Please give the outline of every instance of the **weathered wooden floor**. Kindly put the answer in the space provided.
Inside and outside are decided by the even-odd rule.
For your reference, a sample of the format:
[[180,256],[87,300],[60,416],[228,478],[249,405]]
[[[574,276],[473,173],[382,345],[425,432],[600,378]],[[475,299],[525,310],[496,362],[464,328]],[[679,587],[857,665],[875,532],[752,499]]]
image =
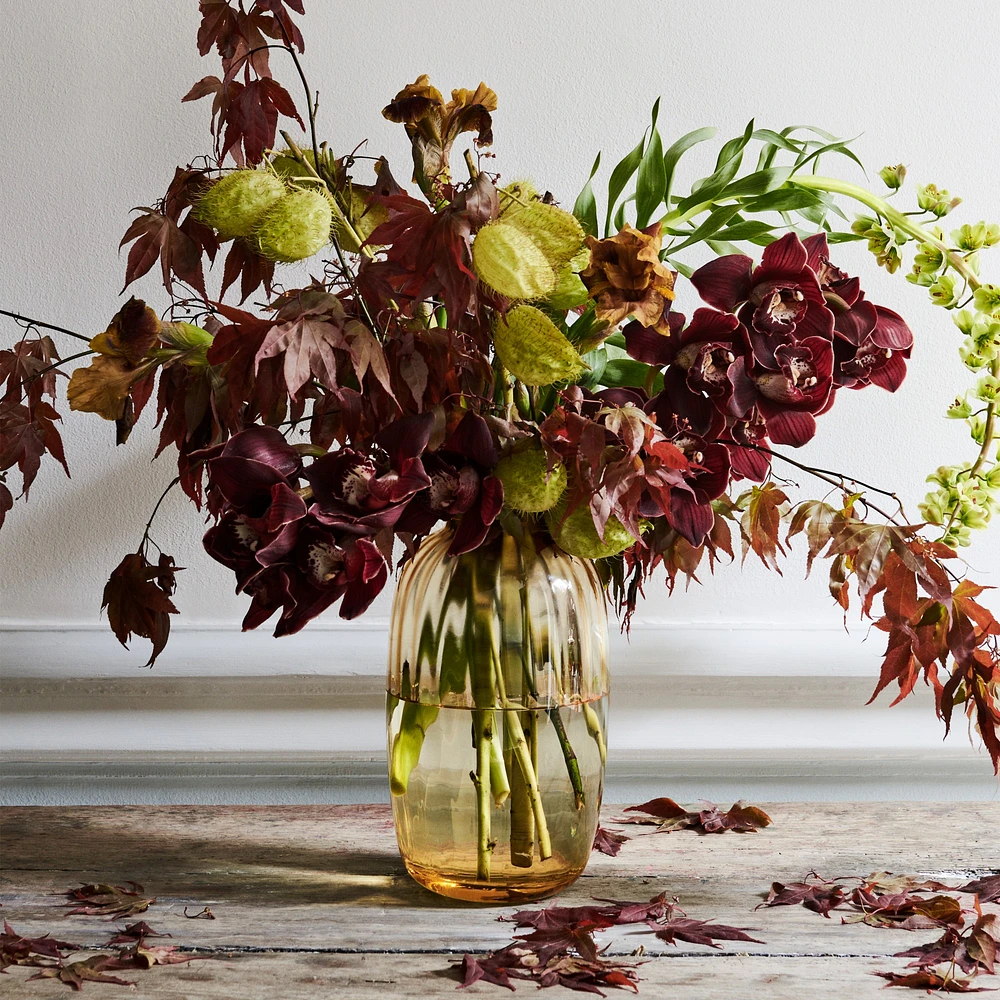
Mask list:
[[[95,917],[66,916],[59,893],[82,882],[139,880],[157,901],[143,916],[154,928],[174,935],[167,943],[211,952],[215,959],[124,975],[138,980],[137,994],[173,1000],[303,1000],[307,998],[454,997],[456,981],[449,965],[464,952],[480,953],[509,943],[513,927],[496,919],[503,910],[450,902],[426,892],[408,878],[397,853],[388,806],[341,807],[157,807],[17,808],[2,813],[2,915],[23,935],[54,934],[92,948],[107,940],[111,924]],[[675,949],[646,934],[609,937],[612,953],[628,955],[641,942],[647,949],[639,995],[676,1000],[758,997],[773,1000],[857,1000],[884,995],[872,970],[901,969],[905,963],[891,954],[938,935],[842,924],[797,907],[753,911],[772,880],[791,881],[814,869],[827,877],[869,874],[880,870],[960,879],[1000,870],[1000,804],[783,804],[767,806],[775,825],[755,835],[643,835],[639,826],[616,859],[595,854],[585,875],[558,901],[579,906],[591,896],[643,900],[663,891],[677,895],[690,916],[750,928],[765,944],[734,943],[717,951],[685,945]],[[0,996],[28,1000],[70,995],[68,987],[52,980],[26,983],[32,969],[13,968],[0,977]],[[82,992],[97,1000],[130,995],[124,987],[87,983]],[[498,987],[479,984],[466,991],[469,997],[508,996]],[[189,920],[182,916],[208,905],[217,920]],[[542,994],[553,999],[574,995],[560,988]],[[518,990],[534,996],[535,987],[526,982]],[[606,806],[605,821],[621,812]],[[986,976],[982,986],[1000,985]]]

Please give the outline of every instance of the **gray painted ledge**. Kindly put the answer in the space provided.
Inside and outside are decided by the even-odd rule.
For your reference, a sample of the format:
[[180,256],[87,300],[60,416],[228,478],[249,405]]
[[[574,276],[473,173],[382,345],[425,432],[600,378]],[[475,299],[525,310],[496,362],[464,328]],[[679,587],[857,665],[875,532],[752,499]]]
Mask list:
[[[384,754],[222,754],[129,752],[116,754],[36,754],[28,758],[4,754],[0,805],[112,805],[135,804],[248,805],[340,804],[389,801]],[[969,750],[940,749],[931,752],[881,751],[875,758],[867,751],[721,751],[623,752],[609,754],[604,797],[609,802],[637,802],[665,794],[687,803],[706,798],[727,805],[739,798],[760,801],[878,801],[882,800],[997,801],[1000,797],[996,782],[982,756]]]

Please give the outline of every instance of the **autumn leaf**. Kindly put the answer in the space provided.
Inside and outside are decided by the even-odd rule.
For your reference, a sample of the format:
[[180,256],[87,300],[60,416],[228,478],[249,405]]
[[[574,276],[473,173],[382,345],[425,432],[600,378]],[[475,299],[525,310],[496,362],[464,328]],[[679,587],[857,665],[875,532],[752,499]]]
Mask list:
[[719,948],[717,942],[726,940],[765,943],[748,935],[745,929],[691,918],[686,917],[672,917],[661,923],[650,923],[650,927],[654,929],[657,938],[669,944],[675,944],[679,941]]
[[128,881],[129,888],[101,883],[84,885],[67,891],[66,895],[70,898],[72,904],[81,904],[69,910],[67,916],[76,914],[104,916],[110,919],[117,919],[135,915],[145,911],[156,899],[142,897],[143,886],[133,881]]
[[124,289],[135,280],[144,275],[159,261],[163,284],[167,291],[172,293],[174,277],[189,284],[204,294],[204,280],[200,247],[189,233],[184,231],[177,222],[153,208],[145,207],[137,210],[143,212],[129,226],[119,245],[132,244],[127,259]]
[[981,903],[1000,902],[1000,873],[970,881],[954,891],[977,894]]
[[898,987],[957,993],[965,993],[991,991],[986,988],[972,986],[972,980],[952,977],[943,972],[922,971],[914,973],[875,972],[874,975],[887,980],[890,987]]
[[759,807],[746,805],[741,799],[724,814],[714,803],[706,803],[703,809],[690,811],[669,798],[657,798],[637,806],[626,807],[625,811],[646,814],[640,818],[625,818],[619,822],[655,825],[659,827],[658,832],[671,832],[682,829],[694,829],[697,833],[754,832],[771,824],[771,818]]
[[109,624],[122,645],[126,647],[133,634],[151,640],[153,648],[147,666],[151,666],[165,646],[169,635],[170,625],[169,615],[179,613],[170,598],[175,586],[174,575],[180,568],[174,566],[172,557],[161,553],[158,564],[150,564],[143,553],[139,552],[127,555],[112,573],[105,587],[102,602],[102,610],[107,607]]
[[801,904],[806,908],[818,913],[829,919],[829,911],[843,904],[846,897],[843,886],[821,881],[815,882],[794,882],[786,884],[773,881],[766,900],[757,907],[772,907]]
[[743,562],[751,549],[761,560],[765,566],[781,573],[776,558],[777,553],[784,555],[786,551],[779,538],[781,521],[788,499],[785,493],[771,482],[761,487],[754,487],[738,499],[738,506],[747,506],[740,523],[743,546]]
[[[64,453],[62,441],[54,422],[60,419],[59,413],[45,400],[37,402],[32,408],[10,402],[0,402],[0,472],[16,465],[22,475],[22,495],[26,496],[39,470],[41,457],[46,451],[62,464],[68,476],[69,472]],[[9,505],[5,497],[0,506],[9,509],[13,502],[12,496]]]
[[616,857],[619,853],[623,844],[631,839],[623,834],[613,831],[607,830],[599,826],[596,831],[593,849],[601,853],[609,856]]
[[3,932],[0,936],[0,972],[11,965],[28,966],[44,965],[52,961],[61,961],[64,956],[63,951],[71,952],[80,949],[79,945],[54,938],[47,934],[38,938],[27,938],[18,934],[5,919],[3,926]]
[[97,955],[68,964],[43,969],[28,979],[28,981],[50,978],[56,979],[77,991],[81,989],[84,982],[95,982],[128,986],[136,986],[136,980],[127,980],[107,974],[111,971],[116,971],[129,966],[123,966],[118,958],[105,955]]
[[334,351],[345,347],[343,328],[325,318],[312,315],[303,315],[294,319],[274,326],[267,335],[256,355],[255,367],[268,358],[282,358],[285,383],[291,397],[296,395],[315,378],[328,388],[337,389],[337,363]]
[[125,930],[120,930],[105,943],[105,947],[114,947],[120,945],[129,945],[142,941],[147,937],[169,937],[173,935],[156,932],[145,920],[126,925]]

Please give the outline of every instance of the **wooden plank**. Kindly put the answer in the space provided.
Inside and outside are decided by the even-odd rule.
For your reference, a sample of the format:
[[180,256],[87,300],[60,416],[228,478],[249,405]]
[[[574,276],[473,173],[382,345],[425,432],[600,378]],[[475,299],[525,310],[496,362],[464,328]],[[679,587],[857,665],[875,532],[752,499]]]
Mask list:
[[[311,954],[247,955],[150,970],[130,977],[138,979],[140,996],[168,1000],[295,1000],[420,997],[426,1000],[503,997],[510,994],[493,985],[478,984],[456,994],[457,979],[450,970],[454,954],[368,955]],[[708,955],[659,958],[641,966],[640,996],[655,1000],[668,996],[673,1000],[728,1000],[757,997],[767,1000],[873,1000],[885,1000],[884,981],[870,974],[887,967],[885,962],[861,958],[799,958]],[[16,968],[0,978],[0,996],[20,1000],[47,1000],[67,997],[67,987],[51,980],[24,984],[30,970]],[[87,983],[83,993],[92,1000],[118,1000],[129,995],[122,987]],[[582,995],[559,987],[537,994],[547,1000],[568,1000]],[[534,997],[537,991],[530,983],[519,984],[518,994]],[[609,990],[609,997],[632,995]]]
[[[509,942],[512,928],[496,918],[507,909],[476,907],[443,899],[421,889],[406,874],[398,855],[389,810],[379,806],[292,808],[100,808],[7,810],[3,817],[4,913],[22,933],[65,932],[70,925],[79,943],[96,947],[108,937],[108,923],[90,917],[64,921],[59,893],[80,882],[139,880],[158,900],[147,919],[187,947],[351,950],[486,950]],[[689,832],[648,835],[638,826],[617,859],[595,854],[585,876],[559,898],[564,905],[584,905],[592,896],[642,900],[663,891],[678,895],[692,916],[755,929],[766,944],[729,945],[725,951],[777,955],[889,955],[914,943],[912,934],[833,922],[797,907],[754,911],[772,879],[793,880],[814,869],[829,876],[862,875],[881,869],[954,878],[996,870],[1000,806],[804,805],[768,805],[776,824],[758,834],[699,837]],[[207,904],[215,911],[216,921],[189,921],[182,914],[185,906],[197,911]],[[637,940],[625,931],[612,944],[613,953],[629,953]],[[651,953],[669,953],[671,948],[647,937],[642,940]],[[605,819],[621,813],[611,806]]]

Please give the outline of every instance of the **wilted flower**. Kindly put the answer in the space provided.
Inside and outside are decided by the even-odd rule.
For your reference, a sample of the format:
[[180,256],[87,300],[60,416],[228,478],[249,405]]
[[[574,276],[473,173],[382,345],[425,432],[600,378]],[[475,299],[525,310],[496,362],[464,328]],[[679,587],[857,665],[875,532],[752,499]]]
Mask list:
[[631,315],[644,327],[658,327],[667,332],[666,315],[675,296],[674,289],[675,274],[660,261],[661,236],[659,223],[640,231],[627,224],[615,236],[600,240],[588,236],[587,244],[591,252],[590,263],[580,276],[595,301],[597,317],[611,325]]

